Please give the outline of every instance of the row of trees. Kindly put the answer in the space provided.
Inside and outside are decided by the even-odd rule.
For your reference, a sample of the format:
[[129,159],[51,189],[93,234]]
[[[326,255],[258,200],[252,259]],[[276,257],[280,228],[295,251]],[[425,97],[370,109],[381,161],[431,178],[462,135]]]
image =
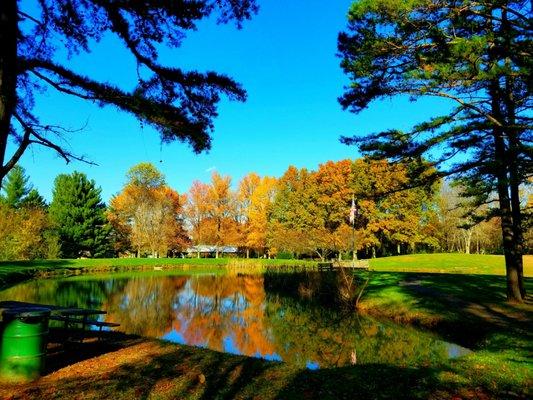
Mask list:
[[0,259],[9,259],[59,258],[57,257],[72,258],[87,256],[101,257],[113,255],[111,228],[107,222],[105,206],[101,198],[101,191],[94,182],[81,173],[61,174],[57,176],[54,183],[52,203],[47,204],[40,194],[29,184],[29,180],[22,168],[16,165],[8,175],[0,201]]
[[[159,257],[178,256],[191,246],[212,245],[215,258],[223,246],[236,246],[245,257],[350,257],[354,247],[360,257],[428,251],[496,253],[501,251],[501,238],[496,217],[479,223],[461,202],[458,188],[447,184],[436,184],[400,191],[408,179],[410,165],[365,159],[324,162],[316,171],[290,166],[280,178],[258,175],[252,171],[234,186],[230,177],[214,172],[209,183],[194,181],[187,194],[180,194],[168,186],[162,173],[149,163],[137,164],[127,173],[125,185],[106,207],[102,201],[100,189],[82,173],[62,174],[55,179],[52,201],[49,206],[30,184],[22,168],[17,166],[8,175],[0,203],[0,255],[1,259],[64,258],[128,255]],[[349,220],[352,195],[356,202],[353,223]]]

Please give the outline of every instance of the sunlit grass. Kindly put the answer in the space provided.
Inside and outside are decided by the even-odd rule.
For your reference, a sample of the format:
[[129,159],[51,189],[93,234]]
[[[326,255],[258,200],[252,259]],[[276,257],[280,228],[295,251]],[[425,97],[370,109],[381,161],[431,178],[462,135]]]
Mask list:
[[[450,253],[439,253],[437,254],[418,254],[397,256],[378,258],[370,260],[370,268],[380,271],[419,272],[452,273],[455,274],[480,274],[501,275],[505,275],[505,263],[503,255],[487,255]],[[524,276],[533,276],[533,255],[526,255],[524,258]]]

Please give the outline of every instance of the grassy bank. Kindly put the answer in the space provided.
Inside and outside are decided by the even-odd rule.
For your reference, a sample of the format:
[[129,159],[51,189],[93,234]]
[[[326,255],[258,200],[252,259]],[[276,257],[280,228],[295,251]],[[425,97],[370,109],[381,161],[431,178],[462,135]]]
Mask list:
[[154,270],[154,268],[169,270],[191,270],[205,272],[217,272],[231,270],[258,272],[267,267],[291,267],[314,266],[317,262],[296,260],[259,259],[213,258],[192,258],[188,259],[178,258],[161,258],[157,259],[145,258],[109,258],[107,259],[71,259],[49,260],[13,261],[0,261],[0,290],[12,284],[37,277],[42,277],[68,275],[87,273],[117,272]]
[[[207,271],[223,268],[232,268],[252,271],[266,267],[285,267],[312,266],[316,265],[316,261],[266,259],[206,258],[162,258],[158,259],[142,258],[109,258],[107,259],[73,259],[18,261],[0,261],[0,285],[28,279],[35,276],[51,274],[63,274],[124,271],[135,270],[151,270],[155,267],[160,267],[164,269],[192,269],[201,268]],[[504,256],[492,255],[437,254],[417,254],[400,256],[386,257],[369,260],[370,268],[377,271],[400,272],[415,272],[469,274],[505,275]],[[533,255],[524,256],[524,276],[533,276]]]

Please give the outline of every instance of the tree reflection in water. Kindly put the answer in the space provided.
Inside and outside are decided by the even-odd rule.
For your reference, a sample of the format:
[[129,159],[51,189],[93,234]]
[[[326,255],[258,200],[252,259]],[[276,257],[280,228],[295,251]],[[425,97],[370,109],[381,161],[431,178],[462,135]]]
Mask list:
[[[343,311],[333,302],[326,301],[335,297],[331,284],[336,279],[328,280],[319,275],[279,274],[242,275],[136,276],[120,279],[102,279],[94,278],[35,281],[16,286],[0,293],[0,300],[15,300],[83,307],[99,307],[107,310],[106,320],[121,323],[120,329],[128,333],[152,337],[163,337],[183,343],[229,352],[284,361],[302,367],[332,367],[353,364],[375,363],[404,366],[435,364],[449,357],[447,344],[411,327],[376,321]],[[302,292],[302,285],[309,289]],[[308,293],[317,293],[314,297]]]

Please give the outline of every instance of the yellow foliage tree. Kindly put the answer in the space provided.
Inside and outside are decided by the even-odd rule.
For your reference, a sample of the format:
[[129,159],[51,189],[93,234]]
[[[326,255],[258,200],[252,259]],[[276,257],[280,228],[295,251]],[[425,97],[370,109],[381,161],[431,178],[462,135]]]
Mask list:
[[133,249],[138,257],[143,253],[149,253],[154,257],[167,256],[168,253],[181,249],[187,243],[187,237],[182,223],[183,219],[183,206],[186,200],[186,196],[181,196],[165,184],[164,177],[152,164],[143,163],[133,167],[128,173],[129,180],[120,193],[112,198],[107,217],[117,233],[117,241],[121,249]]

